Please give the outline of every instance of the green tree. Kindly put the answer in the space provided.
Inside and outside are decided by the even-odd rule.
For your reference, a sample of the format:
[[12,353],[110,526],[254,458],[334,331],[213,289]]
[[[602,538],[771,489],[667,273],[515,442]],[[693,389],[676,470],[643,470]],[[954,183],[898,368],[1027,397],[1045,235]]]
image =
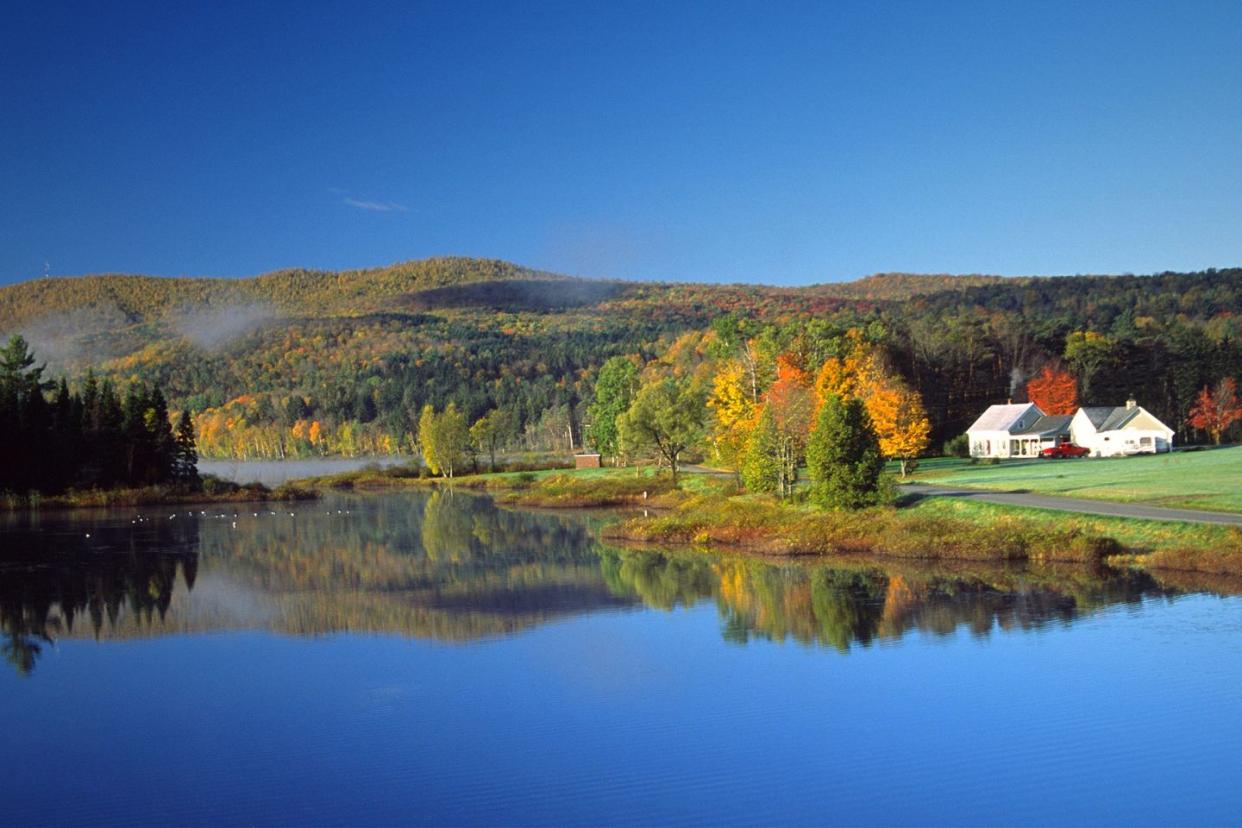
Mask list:
[[589,426],[587,430],[588,441],[602,454],[615,457],[618,452],[618,417],[628,410],[639,387],[639,373],[634,361],[626,357],[618,356],[608,359],[602,366],[594,389],[595,399],[588,409]]
[[877,502],[883,461],[877,437],[862,401],[858,399],[843,400],[835,395],[828,395],[824,401],[811,434],[807,451],[808,470],[814,485],[813,494],[816,501],[825,507],[855,509]]
[[1076,331],[1067,336],[1064,357],[1074,370],[1079,382],[1079,398],[1087,404],[1093,404],[1091,394],[1093,382],[1101,370],[1113,362],[1114,357],[1115,343],[1105,335],[1092,331]]
[[19,335],[13,335],[4,346],[0,348],[0,388],[15,388],[19,394],[24,394],[34,387],[43,390],[42,374],[45,370],[43,366],[35,366],[36,360],[25,339]]
[[747,441],[741,471],[742,480],[748,490],[754,492],[772,492],[777,490],[780,484],[782,470],[779,456],[781,439],[772,410],[765,406],[755,427]]
[[513,433],[512,419],[507,412],[501,409],[494,409],[487,414],[477,420],[469,429],[470,439],[477,451],[488,454],[489,460],[489,467],[493,472],[496,468],[496,453],[505,440]]
[[622,443],[637,450],[646,449],[655,451],[669,466],[674,484],[676,484],[682,454],[702,436],[706,414],[706,398],[701,391],[686,380],[668,377],[653,382],[640,388],[628,410],[618,420],[618,434]]

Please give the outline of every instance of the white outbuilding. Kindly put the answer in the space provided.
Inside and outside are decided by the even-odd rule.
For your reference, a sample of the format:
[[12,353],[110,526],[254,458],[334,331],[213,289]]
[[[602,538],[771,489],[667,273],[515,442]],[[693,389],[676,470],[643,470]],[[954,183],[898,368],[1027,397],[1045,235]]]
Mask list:
[[1124,406],[1110,407],[1082,407],[1074,416],[1070,424],[1072,443],[1091,450],[1091,456],[1103,457],[1171,451],[1175,432],[1131,398]]

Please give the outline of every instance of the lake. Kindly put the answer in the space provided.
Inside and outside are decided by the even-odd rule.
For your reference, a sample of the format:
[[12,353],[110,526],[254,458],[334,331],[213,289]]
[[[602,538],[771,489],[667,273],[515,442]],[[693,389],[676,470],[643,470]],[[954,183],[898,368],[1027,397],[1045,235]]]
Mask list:
[[947,565],[856,559],[770,562],[731,556],[624,549],[600,545],[592,532],[603,516],[506,510],[476,496],[439,492],[332,497],[291,507],[89,512],[0,517],[0,583],[3,812],[5,824],[774,824],[1238,824],[1242,801],[1242,601],[1226,585],[1160,582],[1135,572]]

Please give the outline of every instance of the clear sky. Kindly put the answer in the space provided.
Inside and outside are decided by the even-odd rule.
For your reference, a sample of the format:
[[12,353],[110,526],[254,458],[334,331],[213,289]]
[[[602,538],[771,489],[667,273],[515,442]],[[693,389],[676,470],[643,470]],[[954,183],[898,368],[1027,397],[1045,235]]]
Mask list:
[[345,268],[448,254],[494,257],[581,275],[795,284],[853,278],[877,271],[1031,273],[1136,272],[1242,265],[1242,2],[722,3],[538,3],[118,3],[7,3],[0,26],[0,283],[51,274],[98,272],[248,275],[288,266]]

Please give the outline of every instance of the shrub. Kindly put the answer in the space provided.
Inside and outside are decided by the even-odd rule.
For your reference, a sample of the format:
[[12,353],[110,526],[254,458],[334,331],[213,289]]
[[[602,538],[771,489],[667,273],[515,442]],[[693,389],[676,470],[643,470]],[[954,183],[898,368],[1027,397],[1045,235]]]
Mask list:
[[943,445],[943,455],[950,457],[966,458],[970,456],[968,435],[961,434],[946,441]]
[[211,475],[204,475],[202,478],[202,491],[206,494],[214,497],[229,494],[236,493],[240,487],[236,483]]

